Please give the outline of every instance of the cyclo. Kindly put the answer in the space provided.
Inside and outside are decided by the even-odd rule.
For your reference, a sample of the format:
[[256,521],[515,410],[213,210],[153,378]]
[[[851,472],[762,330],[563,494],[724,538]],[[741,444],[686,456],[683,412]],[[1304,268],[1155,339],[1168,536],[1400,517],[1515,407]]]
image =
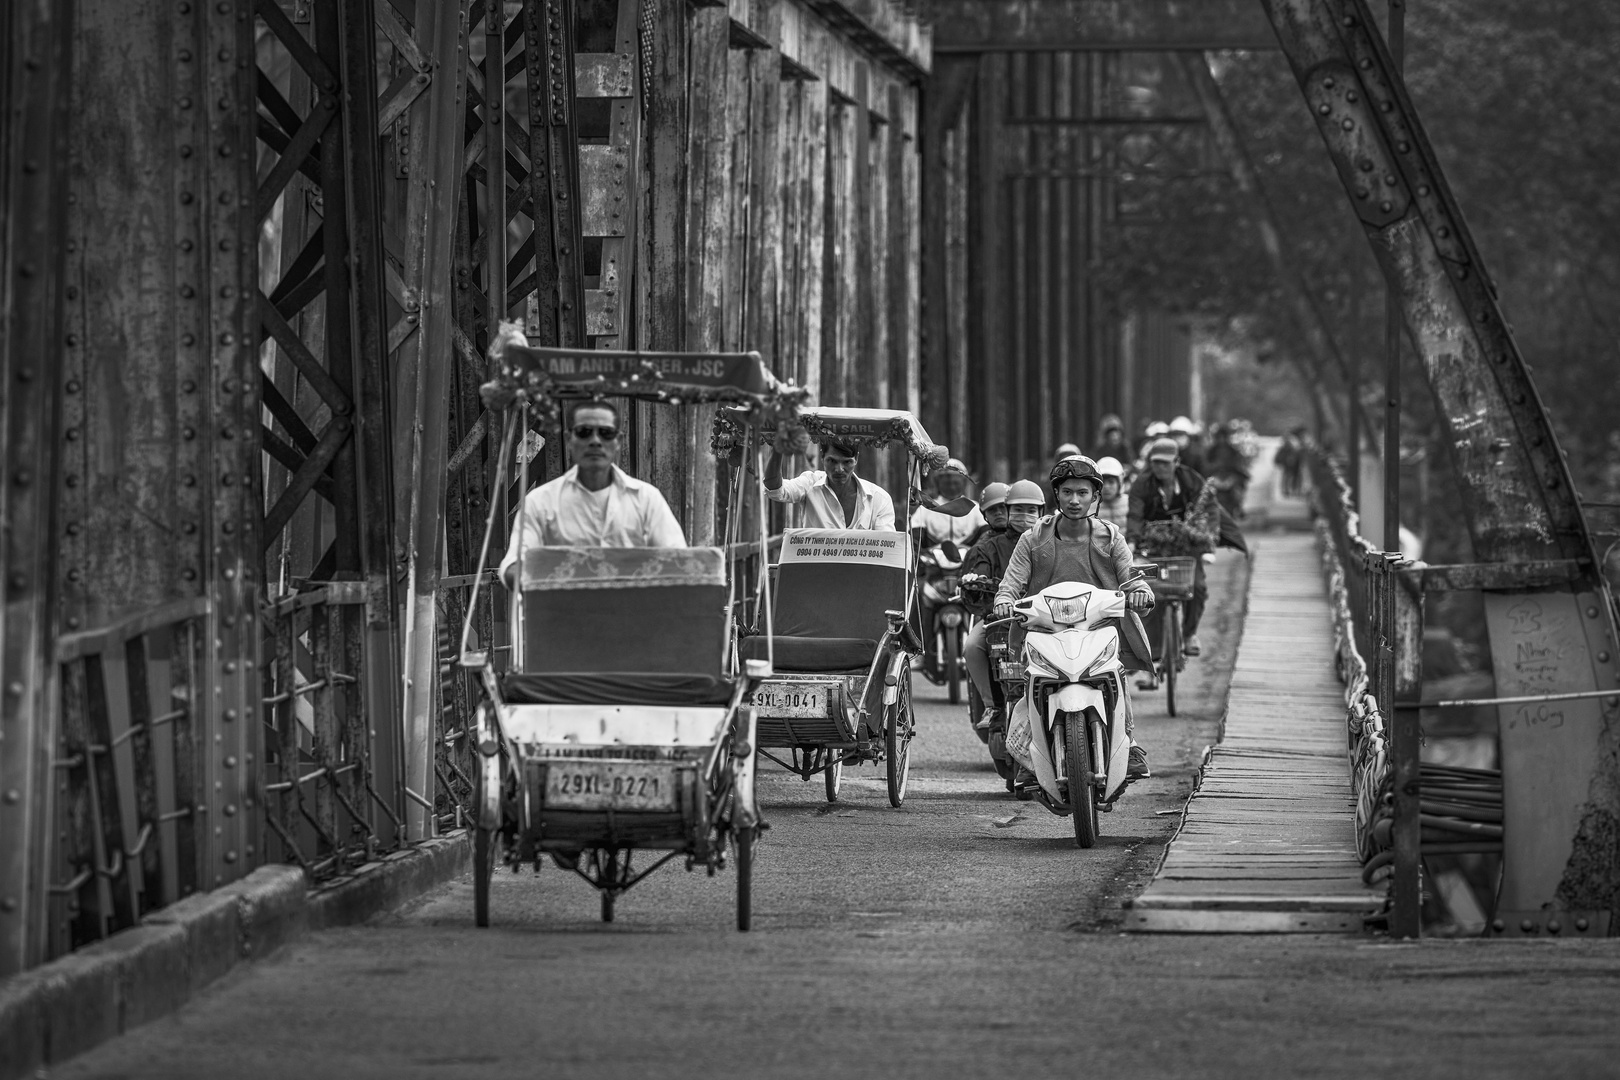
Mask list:
[[[772,671],[752,691],[760,753],[807,780],[820,773],[828,802],[838,801],[845,764],[885,764],[889,802],[899,808],[906,794],[915,722],[911,694],[911,663],[925,648],[915,625],[918,606],[918,561],[908,534],[901,531],[789,529],[783,533],[773,592],[759,608],[761,623],[739,643],[744,659],[767,661]],[[901,446],[907,451],[909,487],[917,499],[923,463],[936,468],[949,458],[908,411],[819,407],[801,409],[796,417],[812,437],[865,447]],[[972,503],[961,500],[937,508],[949,513],[964,513]],[[729,409],[717,423],[728,423]]]
[[[461,664],[478,670],[485,697],[476,711],[479,758],[474,863],[476,924],[488,926],[490,879],[497,860],[516,870],[547,856],[600,890],[602,921],[613,921],[615,899],[672,858],[713,873],[735,859],[738,929],[750,929],[753,852],[762,824],[755,797],[755,714],[747,699],[758,681],[734,650],[734,581],[720,548],[532,548],[520,550],[520,587],[511,594],[512,657],[506,670],[498,670],[487,647],[473,649],[471,616],[462,630]],[[804,395],[777,382],[756,354],[637,353],[533,347],[508,323],[491,349],[501,395],[514,399],[507,415],[494,488],[504,490],[514,463],[514,440],[534,409],[555,410],[564,401],[612,396],[679,405],[725,402],[742,425],[755,426]],[[492,506],[479,565],[487,558],[499,510]],[[650,866],[632,868],[637,851],[652,853]],[[525,457],[521,490],[530,488]]]

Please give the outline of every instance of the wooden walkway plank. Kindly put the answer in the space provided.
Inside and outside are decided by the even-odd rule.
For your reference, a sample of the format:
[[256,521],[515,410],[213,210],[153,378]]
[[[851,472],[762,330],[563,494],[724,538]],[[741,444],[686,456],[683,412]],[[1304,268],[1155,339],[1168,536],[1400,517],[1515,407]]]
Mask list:
[[1361,917],[1380,908],[1383,892],[1363,885],[1354,829],[1354,802],[1350,785],[1343,694],[1334,672],[1331,618],[1313,535],[1303,532],[1266,535],[1255,539],[1248,612],[1231,682],[1222,740],[1210,753],[1179,828],[1153,881],[1127,912],[1126,929],[1136,932],[1209,933],[1360,932]]

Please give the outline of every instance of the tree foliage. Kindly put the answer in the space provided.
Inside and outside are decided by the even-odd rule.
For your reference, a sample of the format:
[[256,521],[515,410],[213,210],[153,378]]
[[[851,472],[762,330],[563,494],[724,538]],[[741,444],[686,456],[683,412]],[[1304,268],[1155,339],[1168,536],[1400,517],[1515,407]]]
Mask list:
[[[1425,127],[1478,244],[1580,485],[1589,498],[1614,499],[1620,461],[1613,418],[1620,407],[1616,329],[1620,316],[1620,191],[1612,174],[1620,159],[1620,99],[1615,56],[1620,54],[1620,5],[1574,0],[1412,0],[1407,6],[1407,83]],[[1375,399],[1383,367],[1383,284],[1368,246],[1283,55],[1271,52],[1223,54],[1216,58],[1217,78],[1264,184],[1297,274],[1316,296],[1341,350],[1361,360],[1365,393]],[[1217,164],[1205,174],[1151,184],[1128,184],[1134,213],[1109,232],[1108,287],[1120,305],[1146,304],[1206,315],[1261,355],[1304,347],[1239,193]],[[1407,365],[1408,437],[1438,433],[1420,369]],[[1432,458],[1444,459],[1443,442],[1434,441]],[[1279,363],[1276,378],[1294,377]]]

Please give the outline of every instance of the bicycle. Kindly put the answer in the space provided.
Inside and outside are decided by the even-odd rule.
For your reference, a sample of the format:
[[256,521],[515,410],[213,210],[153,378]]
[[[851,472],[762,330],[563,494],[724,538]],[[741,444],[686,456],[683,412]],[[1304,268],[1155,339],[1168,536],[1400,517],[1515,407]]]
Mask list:
[[1172,717],[1177,715],[1175,691],[1178,673],[1185,667],[1186,659],[1183,653],[1182,610],[1184,602],[1192,595],[1198,559],[1194,556],[1171,556],[1155,559],[1161,568],[1159,579],[1149,579],[1149,584],[1155,594],[1156,606],[1162,606],[1162,630],[1155,659],[1154,678],[1162,681],[1166,691],[1167,711]]

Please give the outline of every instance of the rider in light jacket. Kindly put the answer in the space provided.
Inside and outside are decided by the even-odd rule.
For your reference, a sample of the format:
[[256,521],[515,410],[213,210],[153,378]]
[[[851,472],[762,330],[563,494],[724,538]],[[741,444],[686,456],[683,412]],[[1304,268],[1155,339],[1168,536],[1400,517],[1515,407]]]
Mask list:
[[[1121,529],[1094,516],[1103,485],[1094,462],[1080,455],[1059,460],[1051,471],[1051,482],[1059,503],[1059,514],[1045,517],[1021,537],[1009,561],[996,597],[995,618],[1010,617],[1015,601],[1038,592],[1057,581],[1075,581],[1114,591],[1133,577],[1131,552]],[[1133,609],[1122,623],[1120,656],[1128,669],[1152,670],[1151,655],[1141,625]],[[1145,750],[1134,742],[1132,711],[1127,690],[1124,705],[1125,731],[1131,739],[1129,777],[1136,780],[1151,775]],[[1153,592],[1141,581],[1133,582],[1127,594],[1131,609],[1151,608]],[[1010,644],[1016,653],[1022,642],[1022,634],[1016,631]]]

